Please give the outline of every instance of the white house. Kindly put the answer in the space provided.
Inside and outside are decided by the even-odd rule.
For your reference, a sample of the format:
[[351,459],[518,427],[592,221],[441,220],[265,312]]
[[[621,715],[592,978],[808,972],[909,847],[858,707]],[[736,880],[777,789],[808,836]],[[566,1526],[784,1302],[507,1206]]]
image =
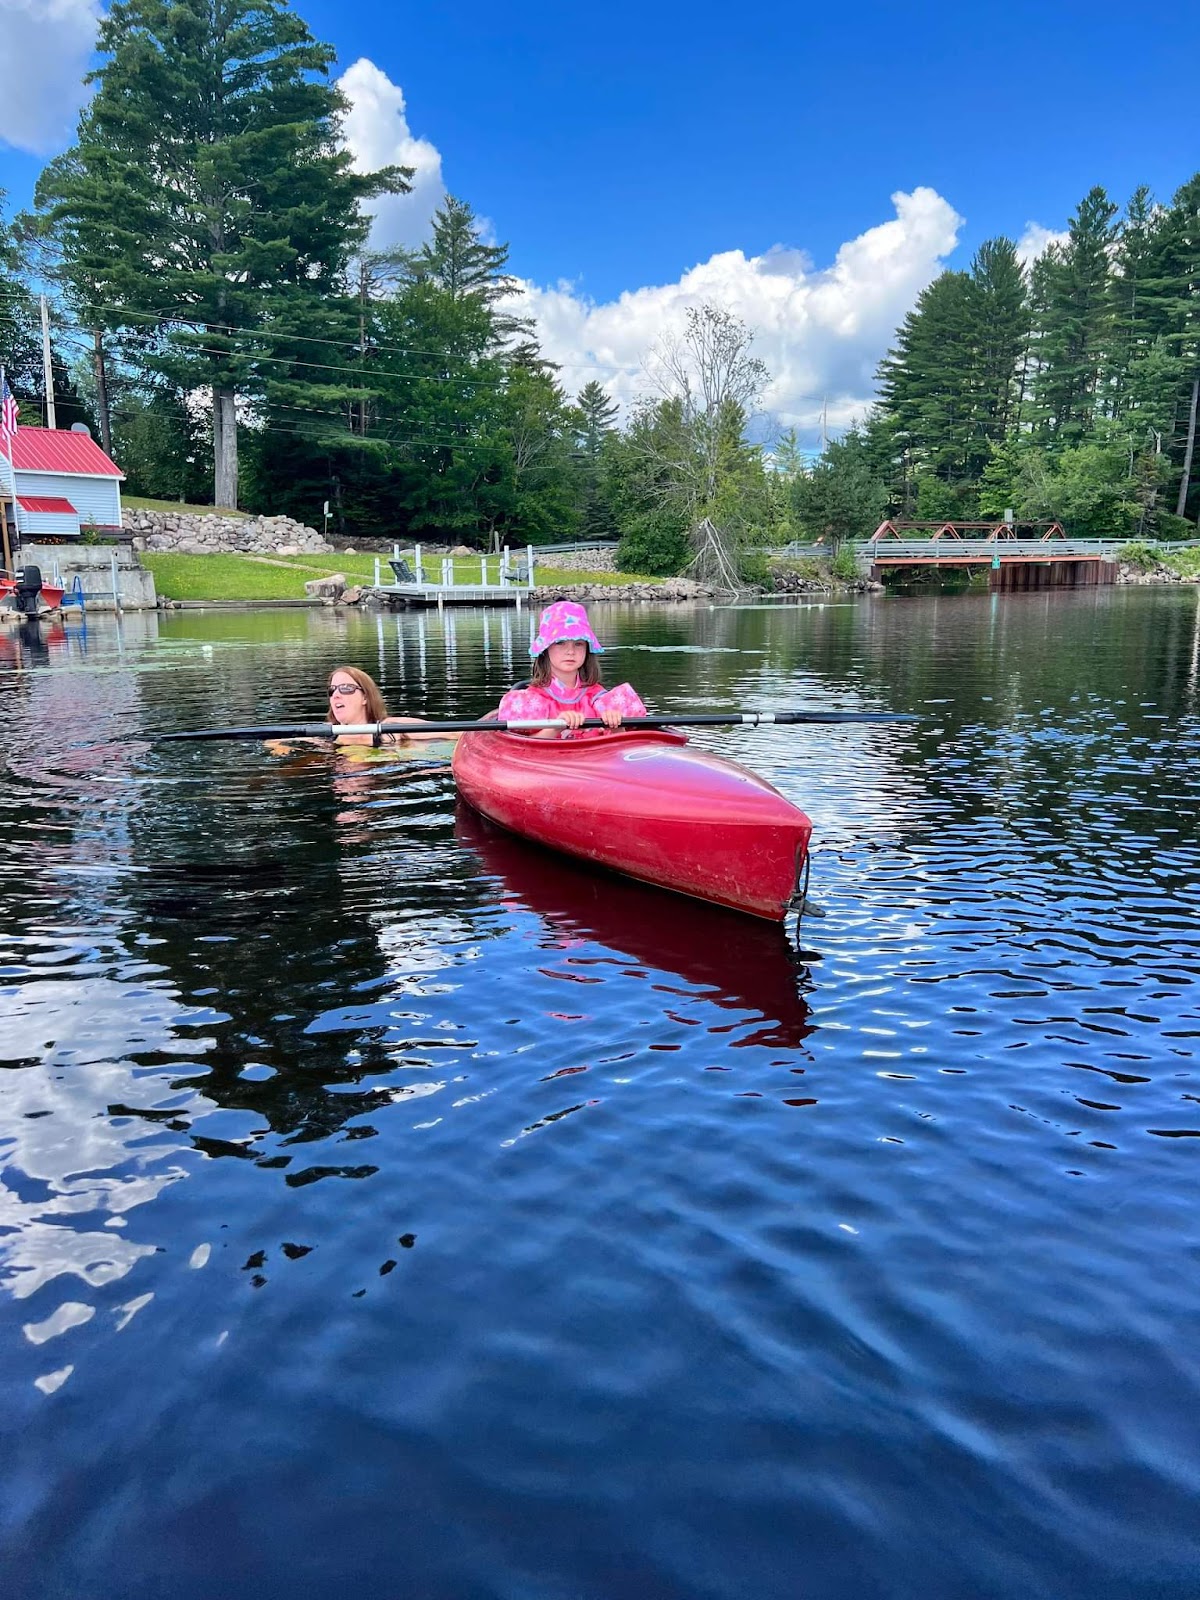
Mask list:
[[[120,484],[125,475],[85,431],[18,428],[10,434],[0,429],[0,501],[9,500],[16,531],[21,542],[34,542],[44,537],[80,536],[81,525],[120,530],[121,525]],[[0,503],[0,512],[9,510]]]

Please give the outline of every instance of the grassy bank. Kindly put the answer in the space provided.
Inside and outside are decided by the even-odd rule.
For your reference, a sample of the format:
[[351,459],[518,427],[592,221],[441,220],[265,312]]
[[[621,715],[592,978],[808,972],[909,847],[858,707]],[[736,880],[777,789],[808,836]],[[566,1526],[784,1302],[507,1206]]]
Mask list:
[[1155,546],[1139,541],[1134,541],[1122,547],[1118,553],[1120,559],[1130,566],[1144,573],[1153,573],[1157,570],[1166,572],[1182,579],[1192,579],[1200,577],[1200,546],[1192,545],[1174,547],[1162,545]]
[[134,496],[123,494],[121,498],[122,507],[129,509],[201,516],[218,515],[224,517],[244,518],[251,514],[246,512],[229,508]]
[[[236,554],[193,555],[151,551],[140,556],[144,566],[153,573],[158,593],[171,599],[185,601],[230,601],[299,600],[305,598],[304,583],[316,577],[342,572],[350,584],[370,584],[374,581],[375,561],[374,555],[331,552],[318,555],[260,558]],[[535,566],[535,579],[542,584],[651,582],[660,581],[627,574],[582,572],[562,568]],[[453,564],[455,582],[468,584],[480,581],[480,557],[456,559]],[[499,582],[498,557],[488,561],[489,582]],[[390,581],[390,568],[382,562],[382,581]],[[440,575],[440,562],[428,575]]]
[[1183,578],[1194,578],[1200,576],[1200,546],[1192,546],[1164,554],[1163,564]]

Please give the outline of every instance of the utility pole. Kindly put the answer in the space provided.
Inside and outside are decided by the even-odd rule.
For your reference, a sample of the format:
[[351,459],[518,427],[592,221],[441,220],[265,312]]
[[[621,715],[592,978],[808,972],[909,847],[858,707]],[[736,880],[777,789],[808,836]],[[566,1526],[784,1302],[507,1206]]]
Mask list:
[[44,293],[40,298],[40,304],[47,423],[48,429],[56,429],[56,419],[47,303]]
[[827,397],[823,397],[821,417],[821,440],[822,456],[826,453],[828,445],[827,414]]

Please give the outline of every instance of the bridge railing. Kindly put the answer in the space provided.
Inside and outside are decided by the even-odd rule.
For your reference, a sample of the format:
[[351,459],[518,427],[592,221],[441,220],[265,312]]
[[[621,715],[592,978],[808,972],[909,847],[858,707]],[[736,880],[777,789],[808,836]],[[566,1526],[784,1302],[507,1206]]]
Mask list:
[[[1121,539],[1032,539],[1010,538],[1001,539],[925,538],[905,539],[889,536],[845,543],[840,547],[861,560],[873,562],[891,557],[910,559],[914,557],[950,561],[967,558],[977,560],[997,554],[1049,560],[1086,556],[1109,555],[1121,549],[1128,541]],[[828,559],[832,553],[827,545],[794,541],[785,546],[771,548],[768,554],[781,559]]]
[[1116,539],[1034,539],[972,540],[956,538],[906,540],[888,537],[855,545],[855,553],[861,557],[883,564],[891,560],[921,560],[944,563],[989,561],[995,558],[1046,561],[1087,558],[1112,559],[1127,541]]

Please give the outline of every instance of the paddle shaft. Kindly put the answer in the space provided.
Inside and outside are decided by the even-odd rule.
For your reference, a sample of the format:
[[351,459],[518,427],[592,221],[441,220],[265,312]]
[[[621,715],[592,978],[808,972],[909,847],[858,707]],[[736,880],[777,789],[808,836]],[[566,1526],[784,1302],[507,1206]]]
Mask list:
[[[254,740],[275,739],[334,739],[346,735],[377,735],[406,732],[423,736],[445,733],[510,731],[523,733],[567,727],[562,719],[492,719],[405,723],[401,721],[359,725],[322,723],[273,725],[195,730],[157,735],[159,741]],[[890,723],[916,720],[912,715],[900,713],[860,712],[785,711],[633,717],[623,719],[620,729],[740,726],[753,727],[786,724]],[[588,718],[581,724],[586,730],[606,727],[600,718]]]

